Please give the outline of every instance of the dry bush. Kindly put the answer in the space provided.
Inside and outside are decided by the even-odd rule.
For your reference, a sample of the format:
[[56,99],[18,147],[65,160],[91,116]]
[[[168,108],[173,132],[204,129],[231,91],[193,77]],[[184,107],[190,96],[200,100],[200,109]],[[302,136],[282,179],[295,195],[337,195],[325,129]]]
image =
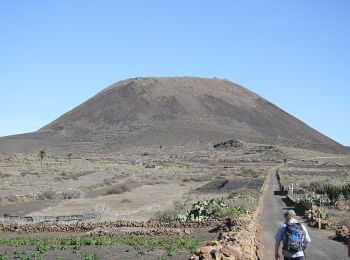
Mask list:
[[252,177],[258,177],[257,171],[256,173],[253,169],[249,168],[242,168],[242,172],[245,177],[251,176]]
[[350,225],[350,215],[348,211],[328,210],[330,211],[327,211],[328,215],[335,220],[338,226],[344,226],[349,227]]
[[53,200],[57,198],[57,193],[51,190],[47,191],[45,191],[39,194],[38,197],[39,200]]
[[14,195],[10,195],[6,197],[6,200],[11,203],[18,202],[20,201],[19,197],[18,197]]
[[147,184],[150,185],[165,184],[170,184],[168,182],[159,180],[157,181],[148,181]]
[[349,201],[345,201],[343,200],[341,201],[337,201],[335,204],[336,208],[341,211],[348,211],[349,209]]
[[251,189],[242,188],[240,189],[233,191],[235,192],[230,193],[229,198],[230,198],[229,205],[236,208],[239,208],[250,211],[254,211],[258,203],[258,200],[260,196],[261,192],[257,190]]
[[133,202],[129,199],[123,199],[119,202],[124,203],[130,203]]
[[58,198],[63,200],[68,199],[74,199],[81,198],[85,197],[86,194],[82,191],[78,189],[70,188],[69,188],[57,194]]
[[220,177],[227,177],[227,173],[223,172],[219,172],[215,174],[217,175],[215,176]]
[[184,182],[200,182],[207,181],[207,178],[205,177],[199,176],[201,177],[188,177],[181,180]]
[[61,179],[66,180],[72,179],[74,180],[78,180],[78,178],[92,173],[93,172],[87,171],[86,172],[70,173],[65,172],[61,173]]
[[111,210],[107,205],[103,204],[99,204],[95,206],[94,206],[91,212],[91,214],[92,214],[98,218],[100,219],[101,218],[104,216],[108,215],[108,214],[110,211]]
[[21,172],[20,176],[21,175],[23,177],[27,175],[32,175],[37,176],[40,174],[37,172],[32,172],[24,171],[26,172]]
[[0,178],[4,178],[12,176],[11,175],[11,174],[0,172]]
[[104,179],[103,184],[107,186],[110,186],[114,183],[112,181],[108,179]]
[[181,214],[185,214],[188,208],[188,201],[183,202],[177,201],[173,203],[173,207],[172,208],[161,211],[157,211],[151,219],[159,222],[170,222],[178,219],[178,216]]
[[126,184],[122,184],[118,185],[114,187],[113,187],[107,191],[107,195],[117,194],[121,194],[125,192],[131,191],[131,187]]

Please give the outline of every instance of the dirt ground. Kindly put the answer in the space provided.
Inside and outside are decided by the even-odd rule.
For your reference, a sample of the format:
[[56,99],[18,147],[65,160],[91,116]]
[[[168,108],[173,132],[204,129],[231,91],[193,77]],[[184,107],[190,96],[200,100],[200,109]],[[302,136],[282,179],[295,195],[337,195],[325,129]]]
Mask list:
[[[235,179],[249,177],[243,170],[256,168],[257,172],[281,159],[281,155],[273,151],[256,152],[258,145],[251,145],[245,148],[221,150],[195,151],[184,153],[160,150],[155,153],[142,153],[130,155],[114,154],[103,157],[85,157],[75,156],[71,158],[48,155],[41,161],[38,155],[24,155],[20,154],[6,155],[0,155],[0,194],[1,216],[5,213],[27,215],[49,215],[78,214],[89,212],[99,205],[104,205],[109,208],[109,212],[105,215],[106,219],[118,219],[147,220],[156,212],[171,207],[174,202],[184,200],[193,201],[204,197],[209,198],[221,196],[212,192],[204,194],[194,192],[197,188],[214,179]],[[52,199],[48,194],[59,193],[68,189],[77,189],[85,193],[83,198],[67,200]]]
[[[256,185],[256,189],[260,190],[269,171],[278,165],[285,165],[284,158],[291,169],[302,163],[309,172],[315,171],[307,165],[316,156],[327,158],[335,155],[299,149],[253,144],[244,144],[243,147],[237,147],[184,152],[164,149],[127,154],[111,154],[107,156],[72,156],[71,158],[47,154],[42,162],[37,154],[27,155],[20,154],[0,155],[0,218],[5,214],[25,216],[56,216],[82,214],[93,212],[98,207],[106,209],[99,219],[89,220],[93,222],[116,221],[132,221],[139,222],[153,220],[158,213],[173,208],[176,202],[191,204],[203,199],[220,198],[245,185]],[[202,238],[202,244],[216,238],[218,234],[209,232],[209,227],[196,229],[186,228],[171,228],[165,232],[153,229],[152,233],[146,228],[121,227],[113,231],[119,235],[132,233],[145,234],[154,237],[160,236],[171,237],[182,236]],[[249,254],[251,259],[258,257],[256,251],[262,249],[255,235],[251,237],[251,233],[257,233],[258,227],[251,224],[241,235],[247,247],[242,246],[244,254]],[[99,251],[101,259],[114,259],[108,254],[112,251],[120,253],[124,259],[134,259],[141,256],[123,245],[114,245]],[[68,189],[76,189],[82,192],[83,197],[74,199],[63,199],[57,196]],[[151,259],[160,258],[165,254],[163,247],[142,256]],[[83,256],[50,253],[46,257],[54,259],[58,256],[81,259]],[[187,259],[192,253],[179,250],[176,259]],[[346,165],[347,159],[336,161],[338,169]],[[329,159],[323,159],[322,166],[327,163]],[[13,251],[1,246],[1,250]],[[321,173],[326,170],[321,167]],[[86,248],[85,253],[92,248]],[[226,186],[222,187],[223,182]]]

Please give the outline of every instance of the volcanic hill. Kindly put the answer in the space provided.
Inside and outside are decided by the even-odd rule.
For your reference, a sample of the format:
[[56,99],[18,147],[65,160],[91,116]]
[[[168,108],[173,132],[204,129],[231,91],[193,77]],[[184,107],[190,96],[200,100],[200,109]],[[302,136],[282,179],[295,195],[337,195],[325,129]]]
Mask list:
[[227,80],[190,77],[155,77],[145,78],[141,77],[121,81],[112,85],[77,107],[35,132],[0,138],[0,152],[7,153],[17,152],[30,153],[44,149],[49,152],[58,153],[72,152],[77,153],[106,153],[138,147],[152,148],[161,147],[188,147],[205,148],[219,142],[234,138],[246,142],[276,144],[313,149],[325,149],[334,151],[346,149],[345,147],[318,132],[263,98],[248,90]]

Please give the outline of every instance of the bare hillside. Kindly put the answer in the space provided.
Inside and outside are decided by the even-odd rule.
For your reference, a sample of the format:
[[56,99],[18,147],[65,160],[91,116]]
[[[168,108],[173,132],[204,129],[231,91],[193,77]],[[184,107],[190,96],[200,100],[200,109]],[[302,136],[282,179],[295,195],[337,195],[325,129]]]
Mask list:
[[189,77],[170,77],[168,78],[135,78],[119,82],[107,88],[74,109],[66,113],[51,123],[36,132],[0,138],[0,152],[37,152],[39,148],[58,153],[67,152],[85,152],[104,153],[132,149],[136,147],[155,148],[161,145],[164,147],[205,148],[212,144],[233,138],[248,142],[279,144],[290,146],[325,150],[339,151],[346,150],[343,146],[328,138],[254,93],[227,80]]

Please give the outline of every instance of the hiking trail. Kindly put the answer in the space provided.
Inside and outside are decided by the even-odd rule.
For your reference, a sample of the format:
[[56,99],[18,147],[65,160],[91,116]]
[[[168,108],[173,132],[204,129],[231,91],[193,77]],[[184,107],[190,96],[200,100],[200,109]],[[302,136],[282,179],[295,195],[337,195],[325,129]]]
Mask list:
[[[275,241],[274,237],[279,227],[284,222],[283,213],[288,209],[294,209],[294,207],[288,207],[284,201],[285,196],[278,195],[274,195],[274,191],[279,191],[279,185],[275,176],[275,172],[278,167],[274,167],[270,171],[267,178],[262,200],[262,208],[259,222],[262,240],[264,247],[264,252],[262,260],[275,260],[274,251]],[[330,238],[335,235],[333,231],[325,230],[318,230],[307,226],[303,221],[301,216],[297,216],[298,221],[307,227],[307,229],[311,238],[311,243],[308,244],[305,252],[306,256],[306,260],[324,260],[348,259],[347,252],[347,245],[340,242],[335,241]],[[280,250],[280,256],[281,254],[281,248]]]

